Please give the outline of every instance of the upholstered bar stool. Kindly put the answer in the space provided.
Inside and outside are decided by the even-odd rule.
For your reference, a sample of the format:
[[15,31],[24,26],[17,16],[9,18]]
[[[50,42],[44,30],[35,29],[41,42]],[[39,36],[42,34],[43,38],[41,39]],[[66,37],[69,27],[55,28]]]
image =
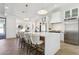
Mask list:
[[25,44],[24,36],[24,32],[20,32],[19,44],[20,48],[24,48]]
[[30,33],[29,32],[25,32],[24,34],[25,44],[25,48],[28,50],[26,51],[28,55],[29,53],[30,55],[31,44],[31,40],[32,38]]
[[37,54],[41,51],[38,51],[39,48],[42,50],[40,45],[43,44],[43,41],[40,40],[40,34],[32,34],[32,40],[31,38],[32,46],[32,53],[34,50],[36,55]]

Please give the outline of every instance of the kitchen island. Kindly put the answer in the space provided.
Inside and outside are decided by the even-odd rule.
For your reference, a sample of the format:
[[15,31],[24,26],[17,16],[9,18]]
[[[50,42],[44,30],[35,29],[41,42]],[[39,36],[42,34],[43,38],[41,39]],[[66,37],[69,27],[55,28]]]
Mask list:
[[59,51],[60,47],[60,33],[55,32],[57,33],[53,32],[46,32],[45,35],[45,55],[53,55],[57,53]]
[[[54,55],[59,51],[60,47],[60,37],[61,39],[60,34],[61,36],[60,32],[29,32],[30,34],[38,36],[37,35],[39,35],[41,37],[43,37],[43,41],[45,42],[44,45],[43,49],[44,47],[44,54],[47,55]],[[32,37],[32,39],[33,39],[33,38]]]
[[44,37],[45,44],[44,51],[45,49],[44,54],[47,55],[53,55],[57,53],[59,51],[60,47],[60,41],[61,35],[60,37],[60,32],[34,32],[31,34],[36,35],[41,35],[39,36]]

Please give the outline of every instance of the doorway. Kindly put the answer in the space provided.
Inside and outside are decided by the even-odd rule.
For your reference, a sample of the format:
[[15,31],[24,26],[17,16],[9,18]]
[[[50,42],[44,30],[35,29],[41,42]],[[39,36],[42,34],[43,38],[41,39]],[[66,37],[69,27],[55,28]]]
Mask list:
[[6,39],[6,18],[2,17],[0,17],[0,41],[2,39]]

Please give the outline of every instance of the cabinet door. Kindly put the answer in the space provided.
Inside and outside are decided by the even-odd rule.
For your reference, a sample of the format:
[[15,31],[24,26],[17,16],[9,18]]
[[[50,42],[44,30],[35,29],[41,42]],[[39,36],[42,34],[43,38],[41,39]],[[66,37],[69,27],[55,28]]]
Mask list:
[[60,12],[56,12],[52,14],[50,23],[53,23],[62,22],[60,15]]
[[65,18],[69,18],[70,16],[70,10],[66,11],[65,12]]

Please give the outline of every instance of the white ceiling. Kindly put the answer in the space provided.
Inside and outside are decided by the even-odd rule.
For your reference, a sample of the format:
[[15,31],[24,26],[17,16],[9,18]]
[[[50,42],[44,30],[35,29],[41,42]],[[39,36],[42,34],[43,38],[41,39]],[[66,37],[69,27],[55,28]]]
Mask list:
[[[23,19],[29,17],[31,21],[32,20],[36,20],[40,18],[40,15],[37,14],[38,11],[42,9],[44,9],[48,11],[49,12],[51,12],[54,8],[60,6],[58,5],[62,5],[63,4],[51,3],[28,3],[28,7],[24,6],[27,4],[25,3],[6,3],[5,6],[8,6],[8,10],[6,11],[5,9],[6,13],[15,15],[17,18]],[[23,14],[23,12],[24,12],[24,13]]]
[[[28,4],[28,7],[24,6],[27,4],[15,4],[16,8],[15,6],[15,12],[17,16],[24,18],[29,17],[31,19],[35,19],[39,17],[39,15],[37,13],[39,10],[44,9],[48,11],[51,11],[52,8],[50,8],[54,6],[54,4],[41,4],[37,3],[39,4],[34,3],[36,4],[31,3],[33,4]],[[24,13],[21,12],[24,11]]]

